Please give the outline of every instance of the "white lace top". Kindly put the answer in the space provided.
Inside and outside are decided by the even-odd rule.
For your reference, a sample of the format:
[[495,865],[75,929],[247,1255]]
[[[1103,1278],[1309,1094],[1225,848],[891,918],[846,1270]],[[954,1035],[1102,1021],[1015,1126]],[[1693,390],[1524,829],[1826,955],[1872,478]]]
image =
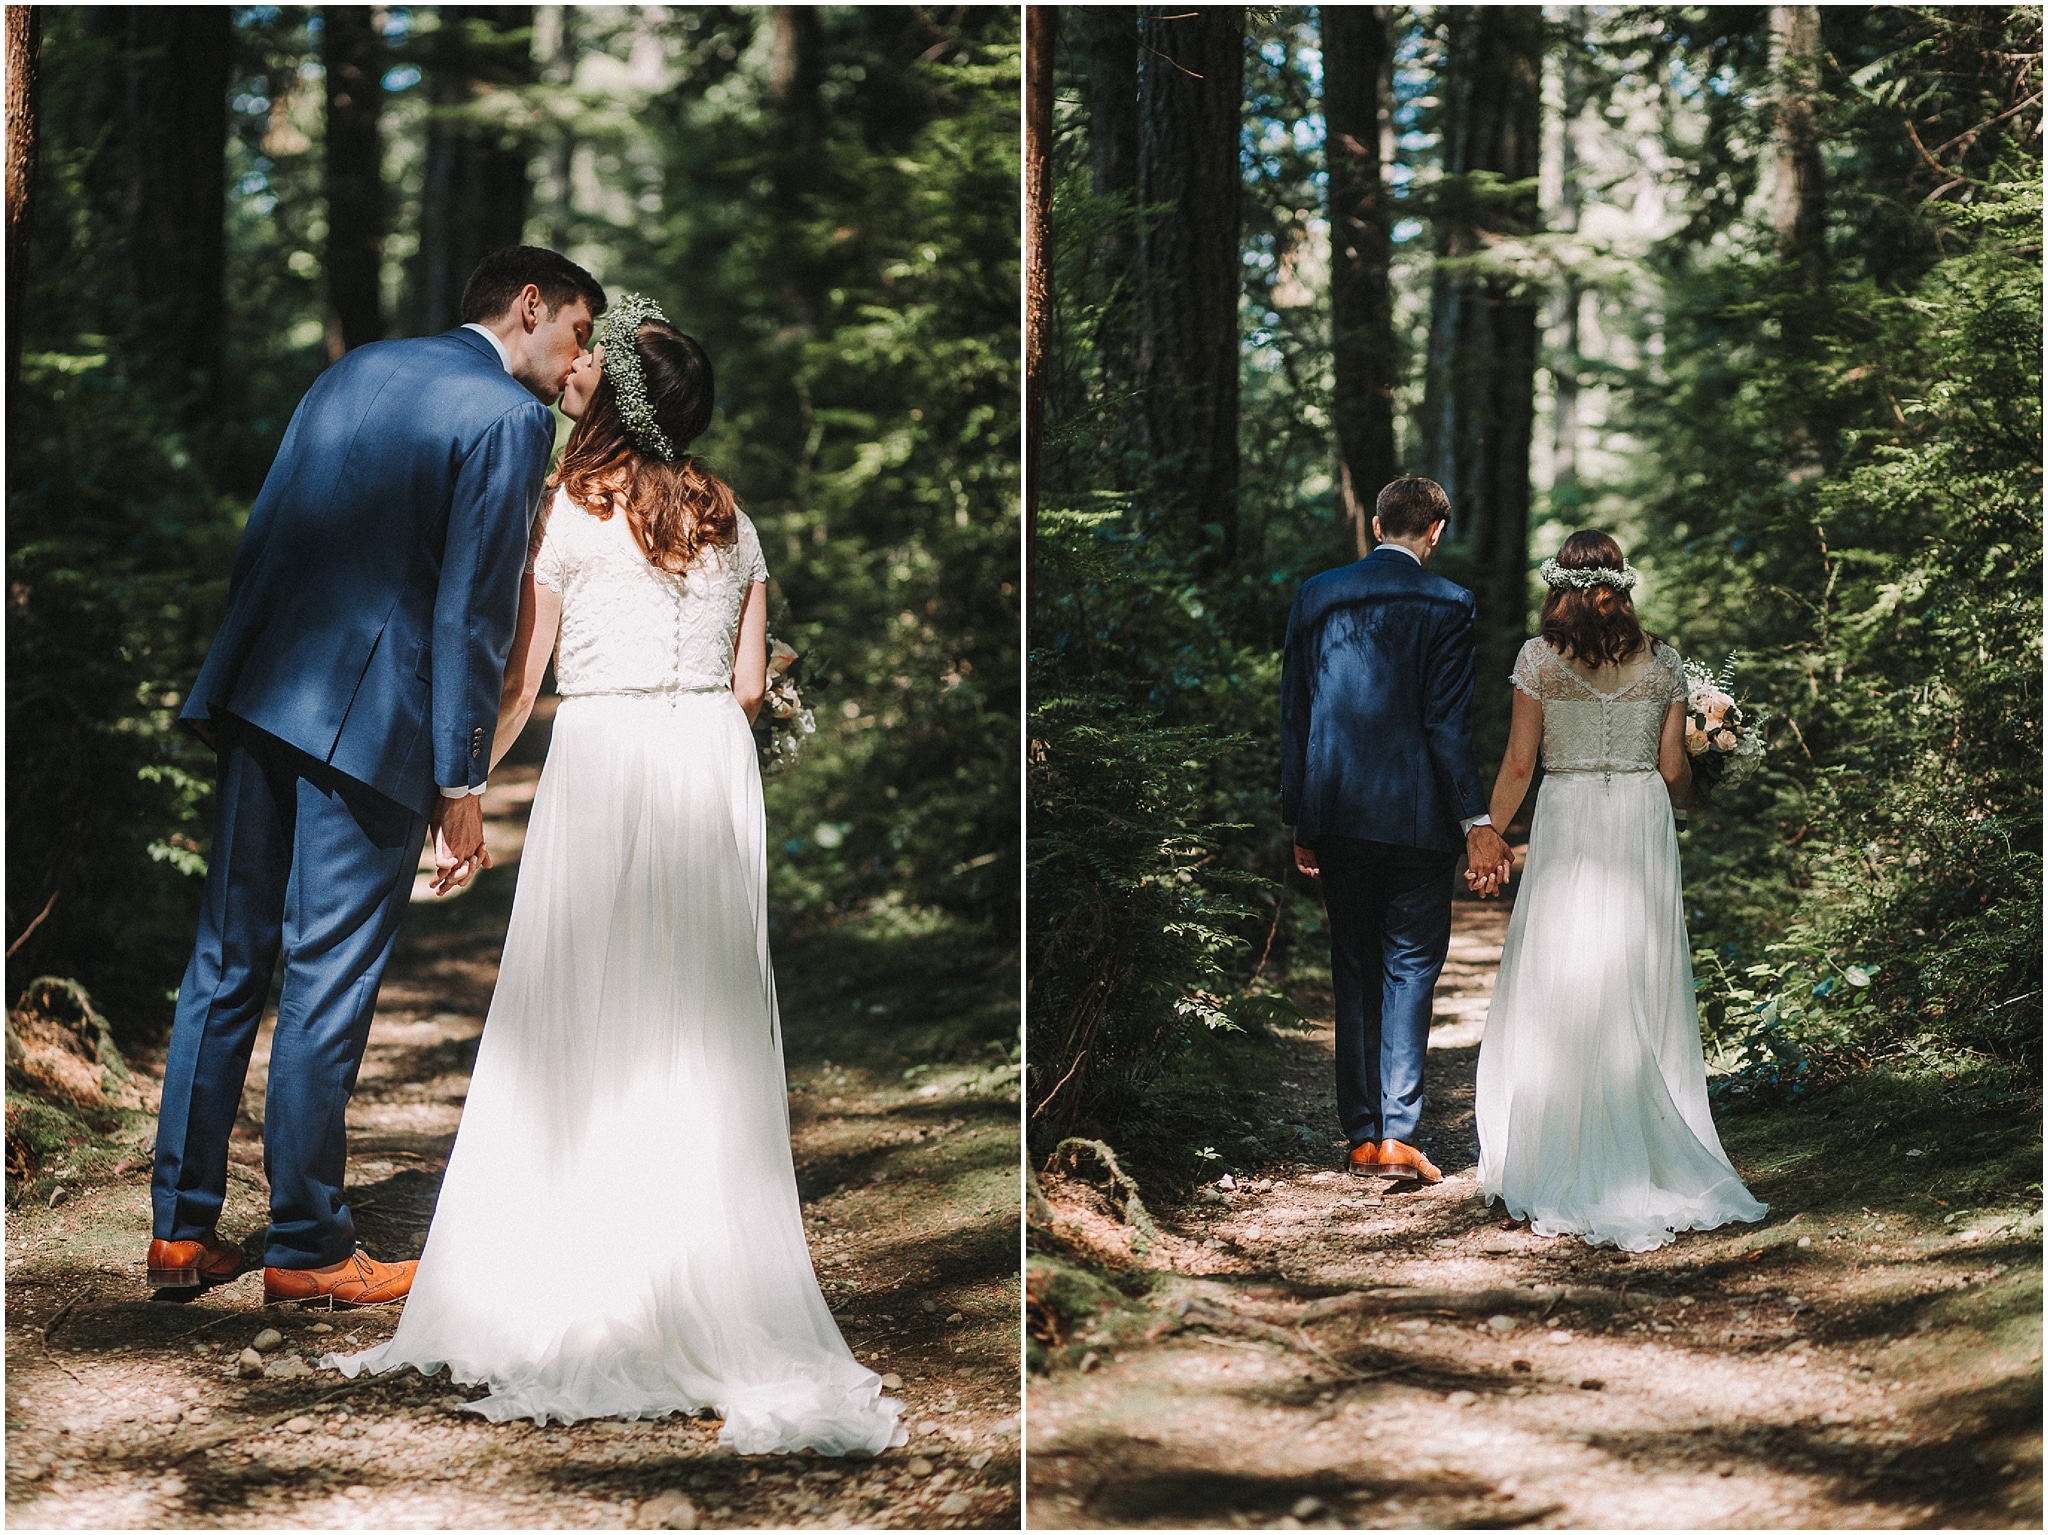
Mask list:
[[1543,705],[1542,758],[1546,773],[1641,771],[1656,769],[1662,726],[1672,702],[1688,696],[1681,658],[1673,648],[1658,643],[1646,669],[1625,684],[1604,691],[1571,667],[1540,637],[1529,640],[1520,651],[1511,678],[1513,686]]
[[537,580],[561,594],[563,606],[555,662],[559,693],[565,697],[594,694],[724,690],[731,685],[739,622],[750,584],[769,578],[758,536],[746,514],[737,513],[737,534],[732,544],[707,548],[689,571],[675,575],[654,565],[640,548],[622,512],[600,520],[559,489],[550,505],[531,569]]

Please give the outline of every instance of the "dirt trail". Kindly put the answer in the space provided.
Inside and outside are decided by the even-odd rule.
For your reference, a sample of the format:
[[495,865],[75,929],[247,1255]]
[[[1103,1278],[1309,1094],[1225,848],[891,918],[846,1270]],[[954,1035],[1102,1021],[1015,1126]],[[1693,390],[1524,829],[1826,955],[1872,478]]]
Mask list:
[[[147,1166],[72,1177],[69,1200],[48,1208],[49,1180],[26,1189],[7,1214],[7,1517],[14,1528],[1011,1527],[1018,1519],[1016,1071],[1001,1058],[914,1063],[872,1037],[897,1005],[884,986],[851,1003],[870,1036],[863,1056],[860,1029],[833,1018],[834,983],[808,973],[803,950],[777,951],[790,1060],[792,1128],[815,1262],[856,1356],[887,1376],[914,1432],[910,1445],[872,1460],[731,1456],[708,1421],[492,1425],[455,1409],[475,1392],[414,1374],[354,1383],[307,1365],[322,1350],[380,1342],[397,1326],[393,1307],[326,1314],[262,1306],[260,1270],[185,1307],[146,1304]],[[416,902],[382,995],[351,1116],[349,1184],[364,1248],[384,1260],[418,1256],[457,1125],[495,974],[546,718],[494,779],[484,810],[497,868],[451,902]],[[266,1206],[260,1131],[269,1024],[265,1021],[234,1141],[224,1235],[260,1233]],[[238,1377],[235,1360],[267,1328],[279,1333],[257,1378]],[[833,1065],[815,1046],[826,1038],[847,1046],[860,1063]]]
[[[1845,1091],[1835,1110],[1723,1116],[1729,1154],[1772,1214],[1761,1224],[1687,1235],[1653,1254],[1625,1255],[1515,1229],[1478,1200],[1471,1112],[1474,1064],[1507,910],[1461,900],[1431,1040],[1423,1143],[1447,1174],[1442,1186],[1396,1193],[1336,1171],[1337,1157],[1238,1172],[1229,1191],[1209,1183],[1178,1208],[1154,1209],[1161,1236],[1150,1244],[1119,1223],[1116,1206],[1074,1179],[1049,1180],[1054,1236],[1111,1269],[1131,1301],[1075,1323],[1029,1388],[1029,1517],[1035,1529],[1099,1526],[1356,1527],[2038,1527],[2040,1522],[2040,1184],[1984,1199],[1963,1224],[1922,1203],[1926,1179],[1877,1186],[1816,1135],[1858,1112]],[[1328,1026],[1281,1037],[1248,1115],[1335,1127]],[[1357,1310],[1356,1292],[1384,1285],[1458,1291],[1574,1287],[1573,1299],[1475,1309]]]

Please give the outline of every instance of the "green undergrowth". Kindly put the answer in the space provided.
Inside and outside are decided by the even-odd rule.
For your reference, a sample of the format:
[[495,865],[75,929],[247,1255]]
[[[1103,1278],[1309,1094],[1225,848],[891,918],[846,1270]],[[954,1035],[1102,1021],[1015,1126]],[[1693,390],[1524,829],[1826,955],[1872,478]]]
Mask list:
[[2042,1189],[2041,1101],[2038,1088],[2018,1072],[1997,1064],[1936,1059],[1873,1069],[1818,1099],[1717,1115],[1724,1145],[1759,1197],[1781,1208],[1798,1208],[1819,1216],[1895,1212],[1934,1232],[2011,1225],[2032,1215],[2038,1231]]
[[1015,949],[989,929],[940,913],[884,902],[829,922],[809,922],[773,937],[773,959],[786,1048],[792,1063],[830,1060],[840,1064],[901,1072],[931,1065],[977,1065],[993,1073],[1017,1065],[1020,1050]]

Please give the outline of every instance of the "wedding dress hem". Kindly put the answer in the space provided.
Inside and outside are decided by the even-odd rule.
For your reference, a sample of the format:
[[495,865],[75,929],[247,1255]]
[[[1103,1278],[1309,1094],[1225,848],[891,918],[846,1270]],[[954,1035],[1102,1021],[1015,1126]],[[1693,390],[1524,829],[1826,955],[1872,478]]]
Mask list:
[[799,1379],[735,1387],[706,1382],[702,1390],[681,1389],[674,1383],[613,1383],[618,1389],[571,1404],[558,1386],[533,1374],[522,1379],[484,1365],[447,1361],[400,1359],[385,1362],[389,1344],[354,1354],[322,1355],[315,1363],[350,1377],[398,1372],[413,1366],[430,1378],[445,1368],[456,1385],[489,1387],[491,1394],[462,1408],[495,1423],[529,1418],[538,1426],[595,1419],[656,1420],[673,1415],[689,1417],[708,1410],[723,1420],[717,1442],[738,1454],[753,1455],[810,1449],[821,1455],[871,1456],[908,1443],[908,1432],[898,1420],[902,1404],[882,1396],[880,1378],[863,1369],[866,1380],[842,1383]]

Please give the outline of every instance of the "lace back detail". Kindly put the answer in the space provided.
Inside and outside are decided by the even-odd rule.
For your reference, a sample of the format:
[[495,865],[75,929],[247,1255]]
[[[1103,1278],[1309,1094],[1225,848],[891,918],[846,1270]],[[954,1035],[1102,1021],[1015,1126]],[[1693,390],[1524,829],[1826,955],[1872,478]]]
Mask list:
[[1687,695],[1683,669],[1676,650],[1659,643],[1645,671],[1624,686],[1605,692],[1570,667],[1540,636],[1527,642],[1518,654],[1511,679],[1515,688],[1544,705],[1542,752],[1546,773],[1655,770],[1664,719],[1672,702]]
[[750,586],[769,577],[758,535],[747,515],[739,513],[733,542],[709,548],[687,572],[664,572],[645,557],[622,513],[601,520],[559,490],[550,504],[530,568],[537,581],[562,594],[563,608],[555,665],[561,695],[712,690],[730,687],[739,622]]

